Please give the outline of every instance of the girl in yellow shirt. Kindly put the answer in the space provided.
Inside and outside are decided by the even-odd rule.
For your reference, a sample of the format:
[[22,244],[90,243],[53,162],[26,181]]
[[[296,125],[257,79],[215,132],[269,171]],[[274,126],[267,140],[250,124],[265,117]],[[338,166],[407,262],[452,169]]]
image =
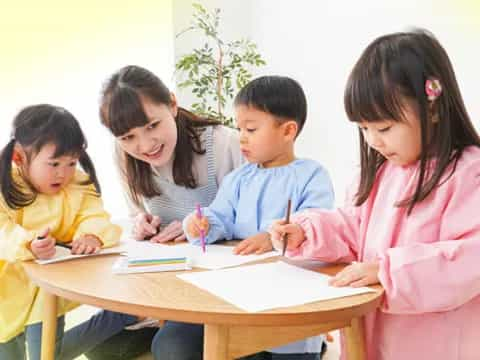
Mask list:
[[[49,105],[34,105],[24,109],[15,117],[11,139],[0,154],[0,359],[25,359],[25,346],[27,342],[30,360],[39,359],[40,347],[42,302],[38,287],[31,283],[21,265],[21,260],[38,259],[47,259],[55,255],[55,242],[69,243],[74,254],[86,254],[98,251],[100,247],[113,245],[120,238],[121,229],[110,222],[109,215],[104,211],[100,195],[100,190],[93,164],[86,152],[86,140],[76,119],[65,109]],[[59,301],[59,322],[57,338],[57,358],[73,358],[121,330],[126,325],[135,321],[135,317],[107,312],[103,312],[64,334],[63,327],[63,314],[76,305],[67,301]],[[85,171],[77,170],[77,162]]]

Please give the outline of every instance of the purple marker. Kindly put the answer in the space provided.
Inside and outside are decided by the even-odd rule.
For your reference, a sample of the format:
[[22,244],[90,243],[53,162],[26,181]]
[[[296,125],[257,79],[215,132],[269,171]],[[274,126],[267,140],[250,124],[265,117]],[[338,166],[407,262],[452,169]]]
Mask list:
[[[200,230],[201,244],[203,253],[204,252],[206,252],[205,233],[206,232],[202,229],[198,229]],[[201,219],[203,217],[201,209],[200,204],[197,204],[196,207],[196,215],[198,219]]]

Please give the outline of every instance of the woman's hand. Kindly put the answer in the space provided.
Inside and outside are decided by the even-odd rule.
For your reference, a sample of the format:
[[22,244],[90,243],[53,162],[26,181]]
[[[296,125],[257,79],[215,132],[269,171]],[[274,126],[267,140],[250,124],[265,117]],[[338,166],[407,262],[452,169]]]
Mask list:
[[150,242],[157,243],[164,243],[169,241],[180,242],[185,241],[186,237],[183,231],[182,224],[180,221],[173,221],[168,225],[161,231],[150,239]]
[[242,241],[234,248],[233,253],[239,255],[257,254],[261,254],[273,250],[271,239],[270,241],[270,236],[268,233],[262,232],[247,238]]
[[73,240],[71,253],[76,255],[83,254],[92,254],[98,252],[102,246],[102,242],[94,235],[89,234],[85,234],[76,239]]
[[275,220],[272,224],[269,230],[270,238],[274,248],[277,250],[283,250],[283,244],[284,238],[287,242],[287,250],[294,250],[298,248],[305,240],[305,234],[303,229],[297,224],[285,224],[285,220]]
[[359,263],[354,263],[346,267],[329,280],[329,285],[337,287],[347,286],[356,287],[360,287],[379,283],[378,275],[379,269],[379,262],[357,262]]
[[38,237],[33,240],[30,244],[30,249],[33,254],[35,258],[44,260],[52,258],[55,254],[56,250],[55,251],[55,246],[56,240],[48,234],[51,230],[47,229],[40,233]]
[[160,217],[145,213],[139,213],[134,220],[134,225],[132,229],[132,235],[134,239],[139,240],[144,240],[149,239],[157,235],[159,227],[160,227],[161,221]]

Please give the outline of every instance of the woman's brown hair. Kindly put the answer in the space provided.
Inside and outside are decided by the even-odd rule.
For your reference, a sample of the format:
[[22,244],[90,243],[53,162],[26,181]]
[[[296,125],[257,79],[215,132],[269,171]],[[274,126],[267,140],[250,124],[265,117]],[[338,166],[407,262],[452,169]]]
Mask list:
[[[155,104],[163,104],[168,106],[172,104],[171,93],[161,80],[153,73],[139,66],[126,66],[118,71],[106,82],[101,96],[100,115],[102,123],[110,130],[115,137],[122,136],[133,128],[146,125],[149,121],[145,113],[142,103],[142,99],[147,99]],[[200,136],[206,126],[216,125],[220,123],[213,120],[202,118],[180,107],[175,118],[178,136],[174,152],[173,177],[175,184],[189,188],[194,188],[198,185],[192,170],[193,154],[204,154],[206,150],[202,148]],[[122,151],[117,148],[122,176],[128,185],[130,197],[136,205],[142,205],[141,197],[149,198],[160,195],[161,192],[155,181],[153,172],[150,164],[137,159]]]

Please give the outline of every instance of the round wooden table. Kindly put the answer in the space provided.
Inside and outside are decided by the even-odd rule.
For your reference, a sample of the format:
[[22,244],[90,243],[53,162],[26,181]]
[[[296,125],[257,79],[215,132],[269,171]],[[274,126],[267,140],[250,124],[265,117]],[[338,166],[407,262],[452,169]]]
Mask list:
[[[160,319],[194,323],[205,324],[204,359],[210,360],[233,359],[335,329],[344,329],[349,360],[366,360],[360,317],[374,310],[379,305],[383,290],[378,286],[375,292],[256,313],[248,313],[203,290],[176,277],[179,272],[171,272],[119,275],[111,273],[112,265],[119,255],[108,255],[46,265],[39,265],[33,262],[24,263],[25,268],[32,281],[41,287],[44,298],[44,310],[42,345],[42,360],[53,359],[55,345],[57,296],[110,310]],[[331,275],[339,271],[345,265],[332,265],[315,268],[320,272]]]

